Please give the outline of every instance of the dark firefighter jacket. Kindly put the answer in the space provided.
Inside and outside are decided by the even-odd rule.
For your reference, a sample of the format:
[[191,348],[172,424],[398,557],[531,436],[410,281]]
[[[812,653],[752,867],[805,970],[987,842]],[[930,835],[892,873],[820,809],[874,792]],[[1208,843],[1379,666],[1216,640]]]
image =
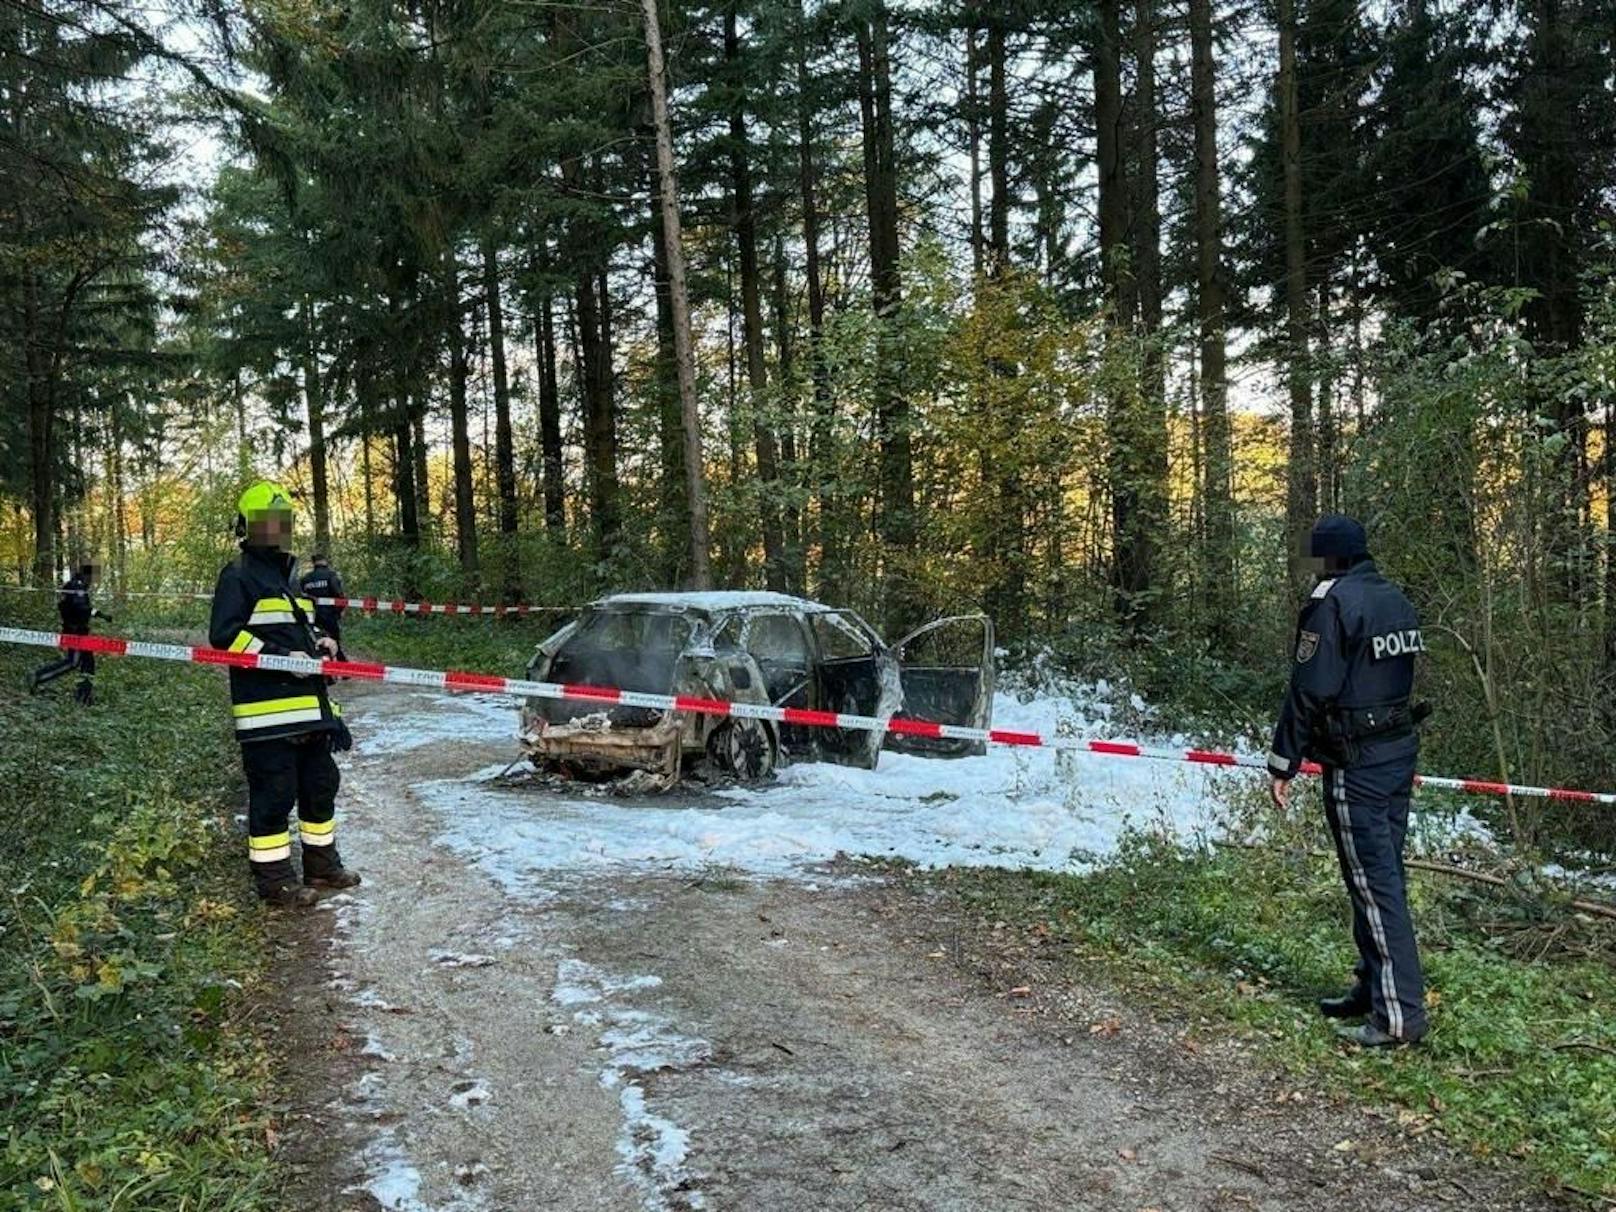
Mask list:
[[[295,559],[289,554],[243,544],[241,557],[221,570],[213,598],[209,637],[212,646],[230,651],[271,655],[317,656],[317,630],[308,621],[313,605],[305,598],[295,599],[290,585]],[[337,728],[338,713],[329,700],[324,678],[274,670],[231,667],[229,674],[233,717],[238,740],[244,743]]]
[[81,574],[75,573],[63,585],[58,597],[58,610],[64,634],[89,635],[93,609],[88,585]]

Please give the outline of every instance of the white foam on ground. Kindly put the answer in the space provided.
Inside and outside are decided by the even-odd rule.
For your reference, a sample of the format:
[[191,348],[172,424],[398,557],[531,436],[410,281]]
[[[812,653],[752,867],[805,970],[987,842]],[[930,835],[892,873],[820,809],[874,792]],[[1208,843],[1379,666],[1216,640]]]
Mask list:
[[467,739],[496,742],[514,741],[518,727],[517,704],[515,698],[477,693],[449,694],[416,692],[408,696],[409,710],[397,711],[386,708],[366,714],[356,736],[355,753],[364,757],[402,753],[444,740]]
[[611,1003],[612,998],[661,986],[661,979],[653,975],[616,976],[578,959],[560,960],[551,1001],[571,1010],[574,1023],[587,1028],[604,1027],[597,1038],[606,1058],[598,1080],[604,1088],[617,1091],[624,1121],[616,1146],[622,1161],[618,1170],[638,1189],[645,1212],[666,1212],[672,1207],[667,1195],[677,1189],[682,1208],[706,1208],[702,1193],[694,1188],[686,1165],[690,1148],[690,1132],[649,1109],[642,1079],[646,1074],[694,1067],[712,1059],[710,1042],[678,1032],[670,1018],[653,1011]]
[[[461,780],[423,784],[416,790],[445,824],[441,841],[469,857],[511,892],[537,892],[544,873],[630,866],[692,870],[715,864],[766,875],[788,875],[843,853],[902,858],[925,866],[986,865],[1064,869],[1112,853],[1125,830],[1154,828],[1185,841],[1220,834],[1225,789],[1261,776],[1206,767],[1051,750],[994,746],[985,756],[948,760],[885,752],[875,772],[817,762],[787,765],[773,784],[706,794],[678,788],[667,794],[626,803],[543,794]],[[1087,697],[1047,694],[1024,702],[1003,693],[996,700],[995,725],[1054,734],[1106,735],[1108,707]],[[492,724],[480,740],[498,739],[506,727]]]

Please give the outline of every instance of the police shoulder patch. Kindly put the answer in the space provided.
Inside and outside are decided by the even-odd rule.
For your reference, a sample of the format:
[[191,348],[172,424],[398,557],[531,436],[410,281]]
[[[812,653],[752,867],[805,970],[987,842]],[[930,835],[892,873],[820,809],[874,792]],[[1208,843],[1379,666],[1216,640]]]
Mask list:
[[1320,638],[1319,633],[1303,630],[1299,634],[1295,658],[1297,664],[1304,664],[1310,661],[1317,651]]

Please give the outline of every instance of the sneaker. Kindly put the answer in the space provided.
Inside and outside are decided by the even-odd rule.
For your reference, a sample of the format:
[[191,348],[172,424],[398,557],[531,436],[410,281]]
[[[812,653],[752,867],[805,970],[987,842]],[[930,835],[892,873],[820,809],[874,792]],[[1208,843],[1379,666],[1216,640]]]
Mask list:
[[1416,1033],[1400,1037],[1392,1035],[1371,1020],[1354,1027],[1338,1027],[1336,1033],[1341,1040],[1363,1048],[1396,1048],[1408,1046],[1418,1043],[1425,1033],[1423,1029]]

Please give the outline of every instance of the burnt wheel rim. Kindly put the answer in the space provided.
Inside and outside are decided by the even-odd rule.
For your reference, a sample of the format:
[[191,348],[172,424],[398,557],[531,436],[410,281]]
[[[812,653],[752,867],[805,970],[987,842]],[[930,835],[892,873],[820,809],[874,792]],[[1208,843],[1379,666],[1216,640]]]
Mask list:
[[766,732],[758,725],[732,723],[726,731],[725,754],[731,772],[740,777],[751,779],[760,778],[768,773],[772,765],[769,742]]

